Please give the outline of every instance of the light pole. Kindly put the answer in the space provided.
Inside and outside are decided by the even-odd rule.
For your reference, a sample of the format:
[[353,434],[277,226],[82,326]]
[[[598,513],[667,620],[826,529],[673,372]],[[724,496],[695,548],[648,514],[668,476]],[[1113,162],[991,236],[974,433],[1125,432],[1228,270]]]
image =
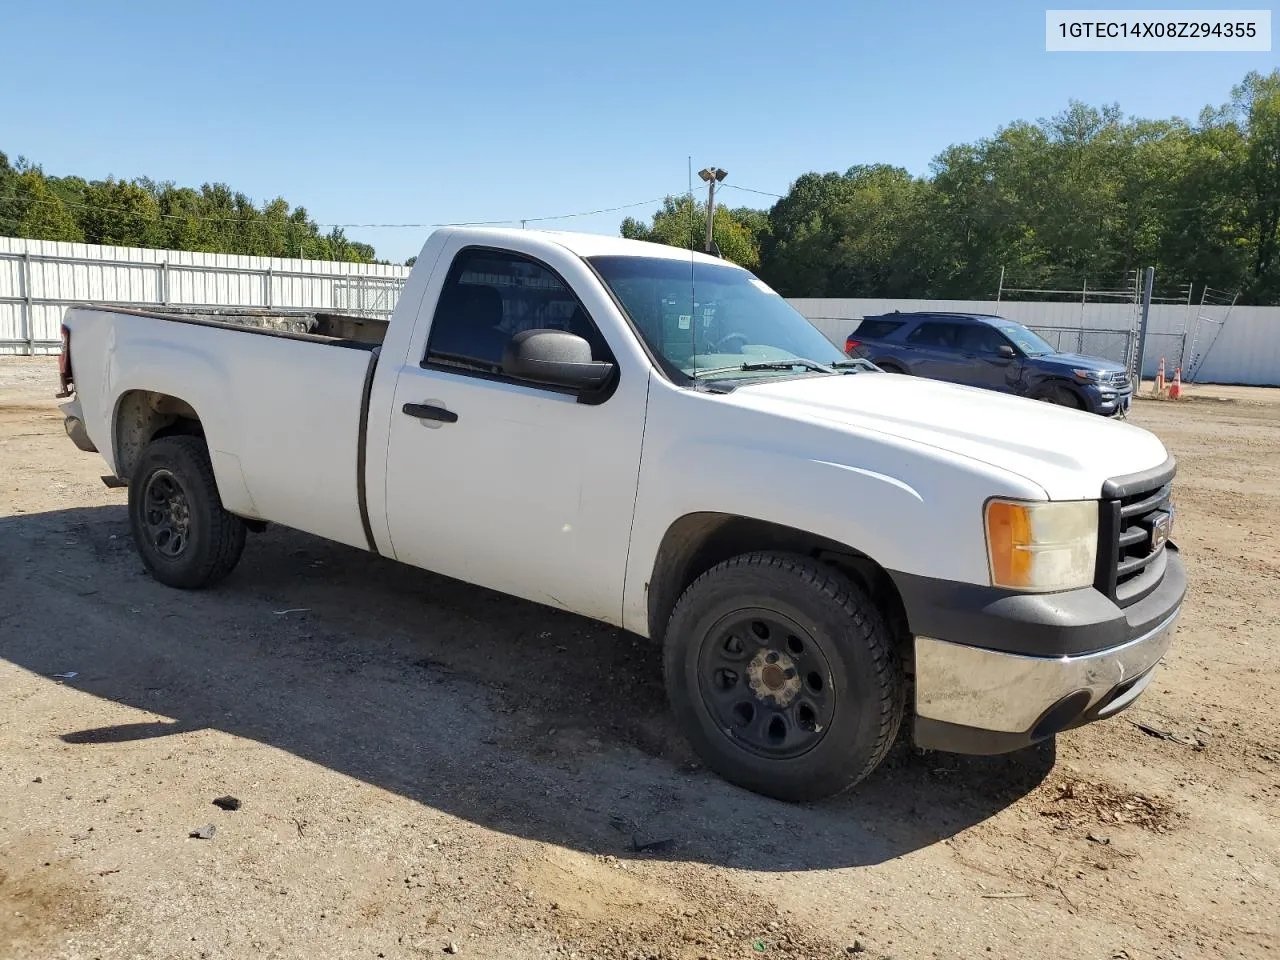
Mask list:
[[699,175],[708,185],[708,195],[706,211],[707,224],[706,228],[705,251],[710,254],[713,250],[713,233],[714,199],[716,184],[724,180],[727,176],[727,170],[715,167],[710,167],[699,170]]

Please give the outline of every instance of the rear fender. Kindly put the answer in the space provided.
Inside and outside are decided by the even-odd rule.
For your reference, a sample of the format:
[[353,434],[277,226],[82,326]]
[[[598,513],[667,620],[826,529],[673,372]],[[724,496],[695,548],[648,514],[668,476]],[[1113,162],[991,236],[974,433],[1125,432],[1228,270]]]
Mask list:
[[137,342],[129,352],[129,365],[117,364],[103,381],[111,400],[111,445],[108,461],[115,475],[127,480],[142,449],[160,431],[184,418],[196,420],[208,446],[220,495],[229,510],[248,506],[242,502],[247,496],[242,476],[228,476],[228,467],[237,462],[231,426],[237,415],[237,403],[226,372],[208,356],[181,347],[152,340]]

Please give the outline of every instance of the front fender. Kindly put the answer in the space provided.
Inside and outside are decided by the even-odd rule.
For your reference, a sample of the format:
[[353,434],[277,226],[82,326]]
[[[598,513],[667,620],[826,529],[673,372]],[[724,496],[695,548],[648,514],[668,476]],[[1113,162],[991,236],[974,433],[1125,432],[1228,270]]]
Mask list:
[[[951,453],[885,435],[863,435],[822,424],[784,420],[710,401],[698,394],[662,397],[651,397],[624,596],[623,623],[629,630],[648,635],[647,589],[667,531],[684,516],[699,513],[727,514],[792,528],[841,544],[872,559],[885,569],[969,583],[988,583],[983,506],[991,495],[1036,498],[1044,493],[1022,478]],[[701,411],[679,409],[690,404],[703,406]]]

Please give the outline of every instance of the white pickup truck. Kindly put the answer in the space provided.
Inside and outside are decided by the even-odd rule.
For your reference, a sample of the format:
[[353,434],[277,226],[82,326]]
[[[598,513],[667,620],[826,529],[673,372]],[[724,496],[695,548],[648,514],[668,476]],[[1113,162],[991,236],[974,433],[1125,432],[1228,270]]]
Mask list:
[[967,753],[1008,752],[1123,709],[1142,692],[1168,647],[1185,592],[1184,566],[1170,538],[1173,461],[1157,438],[1140,428],[1029,400],[882,372],[845,355],[754,275],[713,257],[618,238],[515,230],[443,229],[428,238],[390,322],[320,314],[71,307],[65,319],[61,375],[67,431],[80,448],[104,455],[112,483],[127,482],[131,527],[141,559],[161,583],[195,589],[224,578],[237,564],[248,532],[275,522],[462,580],[620,626],[663,645],[668,696],[684,732],[711,768],[747,788],[788,800],[822,798],[858,783],[881,762],[907,714],[918,746]]

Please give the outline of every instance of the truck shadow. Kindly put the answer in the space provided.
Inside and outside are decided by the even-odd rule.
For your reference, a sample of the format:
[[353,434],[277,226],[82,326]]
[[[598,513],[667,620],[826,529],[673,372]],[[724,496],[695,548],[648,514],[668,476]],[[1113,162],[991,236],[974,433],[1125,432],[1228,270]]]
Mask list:
[[735,788],[698,766],[668,716],[657,649],[637,637],[593,622],[426,573],[293,531],[274,529],[251,538],[241,565],[222,586],[195,594],[171,590],[151,581],[133,552],[124,507],[109,506],[0,518],[0,657],[41,676],[76,670],[69,687],[172,720],[64,730],[61,741],[87,753],[132,741],[211,728],[254,740],[495,830],[596,854],[695,861],[745,869],[802,870],[878,863],[935,843],[993,815],[1036,789],[1054,765],[1053,745],[995,759],[921,755],[902,745],[873,777],[847,796],[813,805],[787,805]]

